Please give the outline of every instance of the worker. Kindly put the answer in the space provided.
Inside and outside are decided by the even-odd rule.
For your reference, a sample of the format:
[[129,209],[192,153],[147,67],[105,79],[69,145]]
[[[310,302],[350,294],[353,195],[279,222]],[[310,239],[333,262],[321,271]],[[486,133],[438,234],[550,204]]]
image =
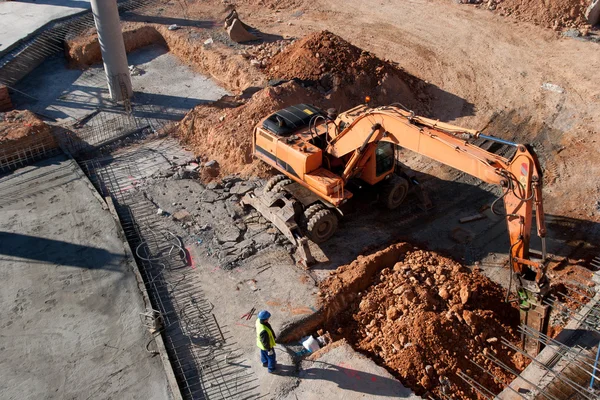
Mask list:
[[276,344],[275,341],[276,336],[269,322],[271,315],[267,310],[263,310],[258,313],[256,324],[257,346],[260,348],[261,360],[263,367],[267,367],[269,373],[274,373],[276,366],[276,358],[274,348]]

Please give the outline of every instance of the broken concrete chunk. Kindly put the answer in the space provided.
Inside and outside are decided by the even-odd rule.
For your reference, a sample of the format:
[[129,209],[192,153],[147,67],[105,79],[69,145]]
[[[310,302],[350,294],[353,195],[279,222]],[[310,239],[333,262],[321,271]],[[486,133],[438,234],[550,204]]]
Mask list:
[[190,213],[186,210],[180,210],[172,214],[173,219],[180,222],[186,222],[191,221],[192,217]]
[[241,231],[235,225],[225,224],[219,224],[216,228],[216,234],[217,240],[221,243],[233,241],[237,241],[241,235]]
[[222,185],[218,182],[211,182],[206,185],[206,189],[211,190],[221,189],[222,187]]

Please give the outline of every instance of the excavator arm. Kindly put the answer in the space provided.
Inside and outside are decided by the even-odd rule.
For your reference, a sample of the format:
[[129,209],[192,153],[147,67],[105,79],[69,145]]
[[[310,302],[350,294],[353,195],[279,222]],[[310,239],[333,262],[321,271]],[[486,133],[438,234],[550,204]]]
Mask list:
[[[373,109],[361,106],[340,114],[334,123],[327,124],[328,142],[326,152],[337,158],[348,157],[342,178],[345,182],[356,174],[356,170],[374,153],[377,142],[386,141],[410,150],[474,176],[486,182],[500,186],[502,194],[492,205],[492,212],[499,214],[496,204],[503,199],[504,209],[503,214],[506,220],[510,243],[509,259],[511,267],[519,280],[520,286],[537,297],[543,296],[548,287],[545,264],[545,230],[542,200],[542,177],[537,158],[529,147],[484,135],[477,131],[462,128],[421,117],[393,105]],[[517,153],[510,159],[489,152],[467,141],[479,137],[514,146]],[[529,254],[534,203],[536,210],[537,232],[542,241],[542,260],[533,261]]]

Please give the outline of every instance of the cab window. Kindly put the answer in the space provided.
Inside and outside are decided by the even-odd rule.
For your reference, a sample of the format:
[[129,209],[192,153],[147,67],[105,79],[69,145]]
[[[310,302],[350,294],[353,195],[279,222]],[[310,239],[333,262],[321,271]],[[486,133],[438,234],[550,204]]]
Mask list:
[[377,146],[376,153],[376,175],[379,176],[392,170],[394,163],[394,145],[389,142],[379,142]]

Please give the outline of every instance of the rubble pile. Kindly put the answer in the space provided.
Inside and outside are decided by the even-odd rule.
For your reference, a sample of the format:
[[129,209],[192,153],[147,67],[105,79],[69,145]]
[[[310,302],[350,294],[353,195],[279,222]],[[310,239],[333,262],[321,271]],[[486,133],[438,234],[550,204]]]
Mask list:
[[248,46],[241,52],[242,56],[250,61],[251,64],[259,68],[265,68],[268,64],[270,59],[276,56],[284,50],[287,45],[295,43],[295,40],[279,40],[272,42],[267,42],[256,45]]
[[[519,323],[519,310],[504,302],[505,291],[478,271],[472,272],[454,261],[431,252],[416,249],[406,252],[394,265],[386,266],[375,277],[370,287],[358,295],[357,299],[328,328],[332,333],[348,339],[357,349],[366,353],[396,373],[403,383],[420,395],[427,392],[453,394],[452,398],[474,399],[478,395],[457,376],[458,371],[463,371],[496,393],[502,390],[502,385],[496,382],[474,365],[471,360],[488,369],[508,383],[514,378],[486,358],[486,354],[491,354],[515,370],[522,371],[528,363],[518,354],[513,354],[500,343],[502,337],[517,343],[516,328]],[[339,285],[334,275],[324,282],[321,289],[324,298]]]
[[145,184],[143,189],[145,196],[157,206],[157,213],[165,218],[171,218],[182,226],[195,240],[198,247],[209,256],[215,258],[221,267],[227,269],[234,268],[241,261],[261,250],[274,245],[290,246],[283,236],[253,209],[243,209],[239,204],[241,197],[261,184],[260,179],[244,180],[237,176],[227,176],[219,182],[214,182],[204,185],[193,179],[188,179],[198,172],[190,170],[198,167],[197,163],[193,161],[178,167],[159,172]]
[[555,0],[551,1],[537,0],[526,1],[518,0],[497,0],[479,1],[476,2],[481,4],[482,6],[503,16],[510,16],[522,21],[534,23],[534,24],[557,30],[564,28],[584,28],[588,25],[584,12],[591,2],[584,0]]
[[0,142],[5,142],[23,139],[27,137],[34,136],[41,141],[41,138],[51,138],[49,126],[31,112],[27,110],[14,110],[6,113],[0,113]]

